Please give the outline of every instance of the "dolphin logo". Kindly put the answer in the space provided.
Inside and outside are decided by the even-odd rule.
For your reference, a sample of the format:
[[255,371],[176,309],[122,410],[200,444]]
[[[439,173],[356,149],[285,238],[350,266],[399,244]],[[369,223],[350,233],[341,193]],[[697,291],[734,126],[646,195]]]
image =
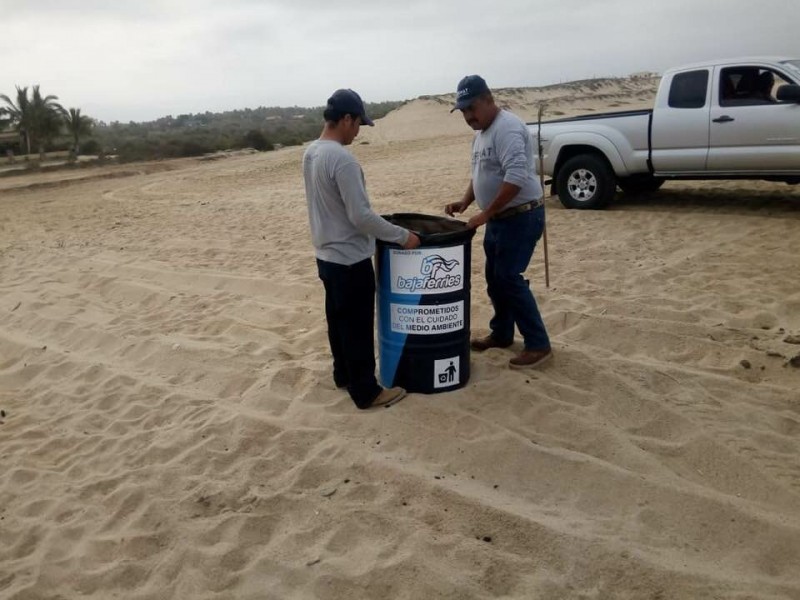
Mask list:
[[440,272],[449,273],[459,264],[459,261],[455,259],[449,261],[438,255],[430,255],[423,259],[420,270],[422,274],[428,276],[435,280]]

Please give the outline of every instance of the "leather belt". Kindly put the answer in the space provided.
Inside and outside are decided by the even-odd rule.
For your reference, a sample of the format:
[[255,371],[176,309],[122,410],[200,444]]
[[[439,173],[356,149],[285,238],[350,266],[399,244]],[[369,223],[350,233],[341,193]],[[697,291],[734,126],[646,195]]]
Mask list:
[[509,208],[504,210],[492,217],[491,220],[500,220],[531,211],[543,205],[544,203],[543,199],[542,199]]

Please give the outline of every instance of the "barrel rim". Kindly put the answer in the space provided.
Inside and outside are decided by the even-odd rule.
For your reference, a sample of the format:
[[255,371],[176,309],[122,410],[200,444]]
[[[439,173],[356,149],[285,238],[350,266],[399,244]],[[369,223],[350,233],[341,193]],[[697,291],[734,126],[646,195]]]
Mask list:
[[[457,223],[463,225],[464,229],[460,231],[456,231],[431,234],[425,234],[414,231],[420,239],[420,248],[435,247],[450,244],[454,245],[470,241],[475,236],[475,230],[468,227],[466,223],[457,219],[435,215],[431,215],[420,213],[394,213],[381,216],[394,225],[396,220],[405,218],[412,219],[434,221],[446,221],[452,223]],[[389,246],[400,246],[397,244],[378,240],[378,244]]]

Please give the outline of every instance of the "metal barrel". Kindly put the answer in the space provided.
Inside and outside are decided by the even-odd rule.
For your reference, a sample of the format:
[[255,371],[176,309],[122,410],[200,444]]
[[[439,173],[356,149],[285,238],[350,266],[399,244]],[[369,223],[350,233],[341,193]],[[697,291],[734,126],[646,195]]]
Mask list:
[[460,221],[450,218],[411,213],[384,216],[390,222],[413,231],[420,236],[421,246],[415,250],[405,250],[394,244],[377,241],[376,259],[380,380],[384,387],[401,386],[410,392],[433,393],[455,390],[467,384],[470,373],[470,302],[471,242],[475,232]]

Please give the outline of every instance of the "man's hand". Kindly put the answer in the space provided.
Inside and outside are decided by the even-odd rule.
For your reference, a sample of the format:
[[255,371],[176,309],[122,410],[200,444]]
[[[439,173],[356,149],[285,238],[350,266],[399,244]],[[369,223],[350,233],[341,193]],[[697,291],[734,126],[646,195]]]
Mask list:
[[445,206],[445,212],[448,216],[452,216],[456,213],[462,213],[466,211],[467,207],[463,201],[456,202],[450,203]]
[[467,225],[468,228],[472,229],[476,229],[486,224],[489,218],[486,212],[482,212],[470,219]]
[[409,235],[407,241],[402,247],[407,250],[414,249],[420,246],[421,242],[420,238],[413,232],[409,230]]

